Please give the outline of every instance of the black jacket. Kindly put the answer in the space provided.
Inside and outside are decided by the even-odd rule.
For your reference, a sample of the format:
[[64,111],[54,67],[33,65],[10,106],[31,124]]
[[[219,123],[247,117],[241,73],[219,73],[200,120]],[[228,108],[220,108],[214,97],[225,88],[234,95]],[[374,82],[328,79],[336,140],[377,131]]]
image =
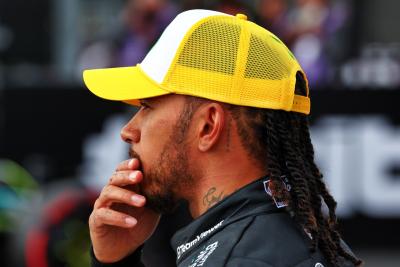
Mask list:
[[[268,193],[265,184],[267,178],[263,178],[248,185],[218,203],[201,216],[175,234],[171,242],[177,254],[177,266],[182,267],[206,266],[213,267],[225,266],[234,267],[290,267],[317,267],[330,266],[319,251],[311,253],[309,249],[310,245],[310,237],[294,221],[284,207],[278,209],[279,204],[275,203]],[[118,263],[105,265],[98,262],[92,256],[92,267],[98,267],[104,266],[121,267],[143,266],[140,262],[140,252],[139,250]],[[354,266],[349,262],[342,260],[341,266]]]

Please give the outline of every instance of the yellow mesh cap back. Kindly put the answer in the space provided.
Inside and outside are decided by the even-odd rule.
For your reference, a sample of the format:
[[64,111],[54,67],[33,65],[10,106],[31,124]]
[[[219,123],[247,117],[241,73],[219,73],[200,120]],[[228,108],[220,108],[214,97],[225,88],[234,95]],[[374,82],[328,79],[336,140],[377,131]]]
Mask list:
[[215,15],[203,19],[194,24],[186,34],[179,47],[161,86],[175,93],[197,96],[238,105],[294,111],[309,114],[310,110],[310,103],[307,90],[307,96],[295,95],[296,72],[301,72],[305,76],[298,62],[286,46],[272,33],[254,23],[247,21],[243,15],[229,16]]

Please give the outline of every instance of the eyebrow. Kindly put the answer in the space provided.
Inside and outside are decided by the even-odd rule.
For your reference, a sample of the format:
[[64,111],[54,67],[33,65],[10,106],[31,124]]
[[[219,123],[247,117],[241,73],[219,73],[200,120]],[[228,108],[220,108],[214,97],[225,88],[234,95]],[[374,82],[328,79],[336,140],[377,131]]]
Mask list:
[[157,105],[155,104],[159,103],[159,97],[153,97],[149,98],[144,98],[139,100],[139,103],[151,106]]

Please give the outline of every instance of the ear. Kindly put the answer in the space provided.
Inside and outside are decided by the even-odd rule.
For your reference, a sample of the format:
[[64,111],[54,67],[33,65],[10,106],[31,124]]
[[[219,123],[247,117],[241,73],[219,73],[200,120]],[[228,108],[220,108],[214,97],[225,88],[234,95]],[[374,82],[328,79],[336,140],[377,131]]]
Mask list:
[[218,143],[222,135],[223,130],[225,121],[225,113],[223,107],[218,103],[212,102],[202,107],[200,111],[200,115],[198,127],[198,149],[203,152],[205,152],[209,150]]

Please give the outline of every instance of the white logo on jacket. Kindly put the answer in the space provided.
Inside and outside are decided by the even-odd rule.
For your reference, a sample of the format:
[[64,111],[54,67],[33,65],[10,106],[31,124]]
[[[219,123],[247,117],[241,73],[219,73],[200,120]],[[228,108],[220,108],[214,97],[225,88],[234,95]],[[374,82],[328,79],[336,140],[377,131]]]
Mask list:
[[218,246],[218,241],[215,242],[209,245],[199,253],[199,254],[194,262],[187,267],[192,267],[203,266],[208,258],[215,250]]
[[209,234],[213,232],[222,225],[223,221],[223,220],[211,228],[203,232],[194,239],[191,241],[181,245],[177,247],[177,258],[179,259],[182,255],[184,253],[197,243],[202,239],[209,235]]

